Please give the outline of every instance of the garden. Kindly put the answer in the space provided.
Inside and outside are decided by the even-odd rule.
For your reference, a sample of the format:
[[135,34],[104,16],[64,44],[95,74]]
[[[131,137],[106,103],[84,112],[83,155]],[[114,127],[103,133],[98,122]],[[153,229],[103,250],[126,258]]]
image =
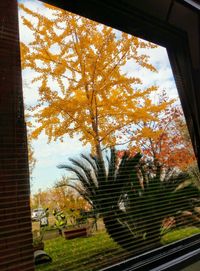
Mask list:
[[[45,243],[45,252],[52,257],[52,263],[35,266],[37,271],[54,270],[81,270],[88,271],[99,270],[102,268],[126,259],[132,255],[123,249],[112,240],[105,231],[100,231],[87,238],[81,238],[70,240],[66,240],[62,237],[58,237],[54,239],[46,240]],[[163,236],[161,241],[163,245],[171,243],[182,239],[190,236],[194,234],[200,233],[200,228],[192,227],[186,227],[186,228],[175,230]]]
[[[98,270],[102,268],[158,247],[187,237],[200,232],[199,191],[188,174],[182,172],[166,180],[162,179],[161,168],[159,163],[152,174],[147,175],[152,169],[152,165],[146,163],[140,162],[141,158],[139,154],[132,156],[126,153],[120,154],[120,160],[116,164],[117,153],[113,148],[106,164],[106,171],[103,171],[101,164],[96,157],[90,156],[82,156],[82,162],[72,159],[71,160],[72,165],[61,165],[61,167],[74,172],[80,179],[82,183],[82,190],[80,192],[85,201],[90,199],[93,205],[88,211],[81,209],[70,209],[67,211],[53,210],[54,220],[54,225],[59,237],[44,241],[44,250],[52,259],[52,263],[42,266],[37,270],[55,270],[59,266],[60,270],[64,269],[75,270]],[[72,190],[72,188],[68,180],[62,180],[62,183],[57,183],[56,188],[62,191],[68,189],[68,185]],[[51,229],[40,226],[42,238]],[[146,177],[147,184],[141,182],[141,176]],[[143,175],[138,175],[138,170]],[[102,176],[98,180],[97,176]],[[110,193],[111,190],[116,193]],[[118,203],[120,198],[121,204]]]

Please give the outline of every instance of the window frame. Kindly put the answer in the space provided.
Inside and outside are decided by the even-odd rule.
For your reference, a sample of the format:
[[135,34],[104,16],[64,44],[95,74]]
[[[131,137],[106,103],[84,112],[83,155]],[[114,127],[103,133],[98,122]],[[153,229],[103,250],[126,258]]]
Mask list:
[[[20,270],[33,270],[33,257],[31,231],[31,221],[29,200],[30,186],[29,188],[26,132],[24,120],[24,112],[21,88],[21,76],[19,52],[19,42],[17,20],[17,0],[12,0],[9,4],[2,2],[1,6],[3,10],[1,14],[2,24],[6,28],[2,32],[2,55],[6,53],[4,61],[5,67],[2,67],[4,77],[2,77],[2,88],[6,94],[0,96],[2,105],[6,105],[1,111],[5,113],[0,122],[5,126],[1,137],[3,140],[1,144],[3,151],[1,155],[2,163],[1,167],[2,181],[1,186],[6,192],[3,198],[6,201],[1,203],[1,229],[5,229],[4,222],[10,219],[10,225],[6,229],[6,236],[1,236],[2,244],[2,250],[6,256],[0,265],[5,270],[13,270],[14,265],[22,266]],[[167,48],[174,75],[188,126],[197,160],[200,166],[200,125],[198,117],[198,111],[193,110],[200,107],[200,100],[196,98],[200,84],[199,67],[195,70],[192,63],[190,46],[187,33],[182,30],[171,25],[167,22],[149,15],[133,6],[125,5],[123,0],[116,1],[108,0],[86,0],[82,1],[78,0],[69,1],[59,0],[44,0],[42,1],[75,13],[139,37],[150,41]],[[200,254],[199,248],[200,240],[200,233],[191,237],[157,249],[148,252],[103,270],[111,271],[116,270],[153,270],[178,270],[197,260]],[[195,11],[184,0],[171,0],[171,5],[175,2],[180,3]],[[18,214],[23,211],[23,219],[18,220]],[[178,263],[176,259],[178,255],[183,258]],[[12,255],[17,255],[13,262],[7,262],[14,257]],[[9,163],[13,163],[15,171],[13,171]],[[7,48],[8,44],[12,54],[9,54]],[[21,237],[26,236],[26,239],[21,241]],[[9,210],[12,202],[13,210]],[[7,247],[10,243],[14,247]],[[20,228],[23,223],[25,228]],[[137,0],[133,0],[133,3],[137,3]],[[5,179],[9,176],[11,176],[9,180]],[[14,236],[14,242],[10,239]],[[15,209],[15,215],[12,217],[14,211]],[[13,231],[13,224],[15,227]]]

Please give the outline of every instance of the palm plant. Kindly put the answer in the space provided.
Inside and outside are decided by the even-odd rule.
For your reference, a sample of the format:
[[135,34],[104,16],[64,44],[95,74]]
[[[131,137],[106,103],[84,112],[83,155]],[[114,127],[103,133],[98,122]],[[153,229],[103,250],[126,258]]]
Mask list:
[[[130,185],[130,188],[127,192],[126,203],[126,212],[129,217],[130,224],[132,223],[137,230],[139,235],[144,238],[146,244],[154,242],[155,243],[159,243],[161,236],[161,231],[162,223],[165,218],[173,218],[176,222],[176,226],[186,226],[184,225],[178,225],[179,218],[184,212],[186,210],[191,213],[194,212],[195,199],[199,198],[199,190],[190,183],[186,183],[189,177],[189,175],[185,173],[180,173],[165,179],[162,175],[162,168],[160,165],[156,165],[154,174],[147,177],[146,172],[150,172],[145,164],[145,169],[140,164],[139,169],[141,174],[140,177],[140,181],[136,178],[132,178]],[[191,221],[191,223],[195,223],[195,221]]]
[[175,217],[183,211],[188,210],[192,211],[193,207],[193,198],[196,198],[200,195],[198,189],[191,185],[181,186],[181,184],[188,176],[184,174],[180,174],[164,179],[162,175],[162,168],[158,165],[152,170],[149,165],[145,165],[140,162],[141,156],[138,152],[134,157],[130,157],[126,151],[120,161],[115,150],[111,148],[110,157],[106,157],[104,165],[97,157],[93,156],[81,155],[81,159],[70,159],[72,165],[60,165],[59,167],[72,172],[76,175],[76,179],[80,182],[78,186],[74,181],[67,185],[73,188],[85,199],[90,203],[95,213],[102,216],[108,234],[121,246],[129,251],[135,251],[139,246],[143,250],[156,245],[157,246],[161,237],[161,228],[163,219],[167,217]]

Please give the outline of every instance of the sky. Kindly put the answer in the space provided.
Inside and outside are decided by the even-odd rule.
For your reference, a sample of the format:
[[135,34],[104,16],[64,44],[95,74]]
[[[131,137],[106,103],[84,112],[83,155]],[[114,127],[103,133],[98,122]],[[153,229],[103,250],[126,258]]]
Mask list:
[[[37,140],[32,141],[32,145],[34,149],[34,155],[37,161],[35,168],[31,177],[31,193],[37,193],[41,189],[43,190],[52,187],[56,181],[60,179],[65,172],[57,167],[60,164],[66,163],[69,157],[76,157],[81,153],[88,153],[90,149],[89,144],[83,147],[81,142],[78,137],[72,139],[66,136],[64,142],[53,142],[49,143],[46,136],[43,132]],[[177,98],[178,96],[170,65],[166,50],[166,49],[162,47],[155,48],[157,49],[148,50],[148,54],[150,57],[150,61],[157,69],[159,73],[153,73],[144,69],[135,69],[132,62],[127,63],[124,69],[129,75],[134,75],[134,77],[140,77],[146,86],[154,84],[159,86],[159,90],[165,90],[170,97]],[[38,95],[37,89],[38,83],[32,84],[31,81],[34,76],[34,71],[28,70],[22,70],[24,102],[26,106],[34,105],[37,101]],[[45,8],[42,3],[36,0],[20,0],[19,2],[23,3],[29,8],[46,15],[51,16]],[[23,24],[19,16],[20,38],[22,42],[30,42],[33,38],[31,32]],[[22,15],[20,9],[18,14]]]

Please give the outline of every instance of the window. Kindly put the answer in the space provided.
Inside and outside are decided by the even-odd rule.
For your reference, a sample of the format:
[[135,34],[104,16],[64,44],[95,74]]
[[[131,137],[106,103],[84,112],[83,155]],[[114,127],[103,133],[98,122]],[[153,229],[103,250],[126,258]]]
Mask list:
[[[1,201],[1,222],[1,233],[4,233],[1,237],[1,252],[4,253],[0,265],[2,270],[11,270],[15,269],[26,270],[32,270],[32,256],[30,228],[29,220],[28,191],[26,152],[25,133],[23,119],[23,103],[21,99],[20,84],[19,55],[18,45],[16,13],[16,2],[7,4],[3,3],[1,5],[2,31],[1,36],[2,60],[5,64],[1,70],[3,91],[1,91],[1,116],[3,116],[2,123],[6,125],[1,130]],[[85,2],[77,6],[75,1],[72,3],[65,3],[65,9],[72,10],[84,14],[94,19],[95,9],[97,9],[96,15],[96,19],[101,21],[102,17],[97,14],[104,14],[103,17],[107,23],[131,33],[148,39],[157,43],[162,43],[167,47],[178,87],[183,107],[191,135],[196,155],[198,159],[198,101],[195,97],[195,89],[198,85],[198,57],[195,57],[199,50],[195,49],[195,45],[190,38],[190,48],[187,47],[187,37],[182,35],[180,31],[169,26],[166,20],[179,28],[187,29],[187,33],[191,37],[197,29],[195,20],[198,16],[194,9],[175,1],[165,9],[166,13],[165,21],[163,24],[147,15],[150,9],[145,10],[146,14],[140,12],[136,9],[124,6],[119,7],[117,2],[114,6],[96,1],[91,10],[91,2]],[[180,26],[181,18],[176,14],[173,18],[173,11],[178,11],[178,15],[186,11],[193,16],[193,20],[189,20],[193,30],[188,32],[187,23]],[[192,242],[197,244],[198,240],[195,235],[195,241],[192,237],[188,241],[188,251],[197,251],[195,246],[191,246]],[[125,198],[120,206],[123,211]],[[192,59],[187,59],[190,50]],[[137,28],[132,26],[131,19],[134,24]],[[158,13],[161,18],[164,14]],[[132,3],[132,7],[136,4]],[[135,15],[131,17],[131,13]],[[177,252],[177,245],[175,249]]]
[[[66,239],[74,239],[64,243],[62,238],[46,242],[47,248],[53,258],[53,262],[49,267],[60,265],[64,268],[68,265],[75,270],[88,269],[97,270],[177,240],[179,235],[183,238],[199,232],[198,225],[198,180],[195,174],[199,174],[180,103],[177,97],[170,66],[165,49],[148,42],[68,12],[37,3],[30,10],[27,5],[21,5],[22,21],[22,65],[24,69],[25,95],[30,101],[29,120],[31,124],[30,133],[32,138],[42,135],[42,141],[34,142],[35,148],[39,150],[37,161],[39,165],[33,183],[33,188],[40,191],[32,198],[32,206],[48,208],[50,224],[40,228],[46,232],[56,227],[65,234]],[[55,184],[54,176],[57,164],[72,174],[63,175]],[[59,258],[52,248],[52,243],[59,254],[57,247],[68,252],[73,245],[74,249],[71,256],[63,254],[63,258]],[[46,151],[42,151],[45,137],[48,141],[61,139],[61,144],[56,143],[45,146]],[[60,161],[67,151],[73,152],[70,161]],[[37,234],[37,225],[42,224],[40,220],[33,223],[34,230]],[[88,147],[81,149],[86,152],[80,157],[81,142]],[[92,235],[86,239],[74,238],[84,235]],[[100,266],[96,263],[101,256]],[[69,136],[75,140],[70,143]],[[73,143],[73,150],[69,149]],[[162,55],[163,59],[158,58]]]

